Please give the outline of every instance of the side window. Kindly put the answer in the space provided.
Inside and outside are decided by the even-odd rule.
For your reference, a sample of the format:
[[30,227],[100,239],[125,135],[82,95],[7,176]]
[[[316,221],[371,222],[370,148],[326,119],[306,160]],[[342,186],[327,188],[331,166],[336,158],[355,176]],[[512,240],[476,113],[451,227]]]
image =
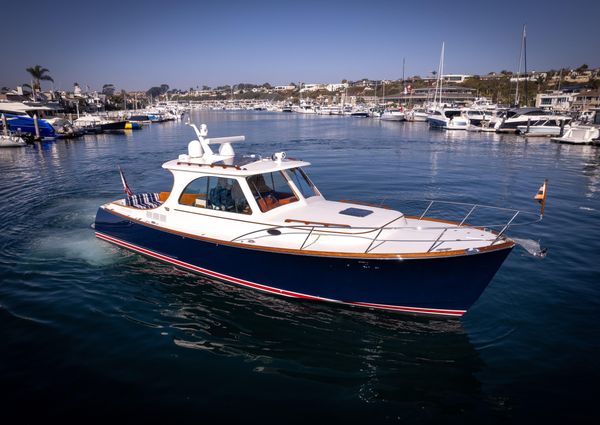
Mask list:
[[235,179],[226,178],[220,177],[208,176],[206,177],[201,177],[191,182],[185,189],[179,199],[179,204],[203,208],[212,209],[243,214],[251,214],[252,212],[239,184]]
[[207,198],[209,181],[209,177],[201,177],[197,179],[188,184],[188,185],[185,189],[180,196],[179,200],[179,204],[183,205],[199,207],[206,208],[207,202]]

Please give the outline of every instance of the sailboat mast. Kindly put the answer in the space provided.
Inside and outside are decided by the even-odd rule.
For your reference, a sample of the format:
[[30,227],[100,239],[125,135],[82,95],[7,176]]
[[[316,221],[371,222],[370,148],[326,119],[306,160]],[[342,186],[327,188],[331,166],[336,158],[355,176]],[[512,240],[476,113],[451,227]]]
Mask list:
[[523,29],[523,41],[524,61],[525,83],[525,106],[528,106],[528,80],[529,80],[527,68],[527,60],[526,39],[526,27],[524,24]]
[[523,60],[524,48],[525,30],[525,26],[523,26],[523,31],[521,41],[520,53],[518,67],[516,83],[515,102],[516,107],[520,104],[519,93],[519,87],[521,72]]
[[[434,107],[438,106],[439,103],[441,103],[441,80],[440,78],[443,71],[443,67],[444,49],[445,44],[443,41],[442,46],[440,61],[438,67],[438,73],[436,81],[436,87],[435,89],[433,103]],[[438,90],[439,92],[439,100],[438,97]]]
[[440,82],[439,87],[440,85],[440,94],[439,92],[440,105],[442,105],[442,100],[443,82],[444,62],[444,61],[445,42],[442,43],[442,48],[440,64],[440,71],[439,76]]

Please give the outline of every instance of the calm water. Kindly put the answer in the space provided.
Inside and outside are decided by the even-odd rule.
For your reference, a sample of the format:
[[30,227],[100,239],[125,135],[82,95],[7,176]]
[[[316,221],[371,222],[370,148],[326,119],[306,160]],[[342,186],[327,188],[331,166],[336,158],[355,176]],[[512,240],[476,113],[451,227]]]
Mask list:
[[328,199],[382,200],[401,209],[404,199],[432,198],[484,203],[538,211],[532,197],[545,177],[550,180],[546,219],[540,224],[515,229],[512,235],[541,241],[550,251],[543,261],[515,249],[479,301],[461,321],[428,319],[287,300],[214,282],[144,258],[95,239],[91,227],[98,205],[123,196],[116,167],[121,164],[134,191],[170,190],[171,176],[159,166],[184,151],[194,132],[182,123],[161,123],[127,135],[100,135],[0,152],[0,342],[1,412],[27,419],[70,417],[140,421],[201,422],[206,419],[287,423],[333,419],[367,423],[480,422],[584,420],[597,417],[593,396],[599,379],[600,329],[600,148],[559,145],[547,141],[489,134],[435,132],[420,123],[389,123],[366,119],[303,116],[260,112],[205,112],[192,115],[195,123],[207,122],[211,136],[246,134],[247,141],[239,151],[269,154],[279,150],[314,163],[307,172]]

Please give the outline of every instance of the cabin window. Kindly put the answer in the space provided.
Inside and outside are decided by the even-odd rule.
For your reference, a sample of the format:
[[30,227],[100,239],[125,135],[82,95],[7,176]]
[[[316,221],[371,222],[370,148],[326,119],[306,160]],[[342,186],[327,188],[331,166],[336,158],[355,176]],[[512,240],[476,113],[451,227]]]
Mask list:
[[299,200],[292,190],[282,172],[267,173],[255,175],[248,177],[247,181],[253,195],[261,211],[265,212],[286,204]]
[[307,198],[318,195],[317,194],[316,188],[308,178],[302,169],[298,168],[294,168],[287,171],[291,179],[295,185],[301,193],[304,198]]
[[211,209],[244,214],[252,214],[251,209],[245,197],[237,180],[229,178],[210,176],[205,176],[194,180],[187,186],[180,196],[179,200],[179,204],[201,208]]
[[450,111],[446,111],[445,114],[447,118],[453,118],[461,115],[461,111],[456,111],[448,110]]

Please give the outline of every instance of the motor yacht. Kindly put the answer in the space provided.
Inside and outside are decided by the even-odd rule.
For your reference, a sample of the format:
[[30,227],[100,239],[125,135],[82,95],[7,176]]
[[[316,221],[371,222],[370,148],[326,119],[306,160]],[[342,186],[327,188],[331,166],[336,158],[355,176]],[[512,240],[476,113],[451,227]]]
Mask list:
[[192,124],[198,138],[188,144],[187,152],[161,166],[173,175],[173,184],[169,191],[132,194],[123,176],[122,181],[128,195],[99,206],[93,227],[98,238],[146,256],[219,281],[281,296],[358,307],[427,315],[461,316],[475,303],[516,244],[505,233],[519,212],[508,210],[512,219],[496,230],[467,222],[474,212],[487,207],[472,205],[462,220],[450,221],[428,216],[433,206],[446,205],[432,200],[419,215],[407,215],[394,209],[357,202],[327,200],[304,171],[311,163],[287,157],[282,151],[269,156],[235,154],[232,143],[244,141],[244,136],[208,138],[208,128],[203,124],[200,129]]
[[16,135],[4,134],[0,134],[0,148],[21,147],[27,146],[27,142],[21,137]]
[[530,121],[525,125],[520,125],[517,127],[518,133],[528,137],[540,137],[561,136],[569,129],[571,120],[570,118],[567,119],[547,118],[536,121]]
[[406,119],[405,113],[402,108],[398,109],[388,109],[384,110],[380,117],[381,120],[388,121],[405,121]]
[[600,127],[589,125],[573,125],[568,128],[561,137],[557,137],[551,138],[552,141],[560,143],[573,144],[600,144]]
[[461,109],[456,108],[438,107],[434,107],[429,112],[427,119],[430,127],[448,130],[466,130],[469,125],[469,120],[463,116]]
[[541,122],[547,120],[555,120],[558,122],[562,121],[566,123],[571,121],[572,117],[564,115],[558,115],[552,114],[538,108],[528,107],[524,108],[518,108],[510,109],[504,112],[502,117],[498,119],[495,127],[497,132],[517,133],[519,126],[525,126],[529,123]]

